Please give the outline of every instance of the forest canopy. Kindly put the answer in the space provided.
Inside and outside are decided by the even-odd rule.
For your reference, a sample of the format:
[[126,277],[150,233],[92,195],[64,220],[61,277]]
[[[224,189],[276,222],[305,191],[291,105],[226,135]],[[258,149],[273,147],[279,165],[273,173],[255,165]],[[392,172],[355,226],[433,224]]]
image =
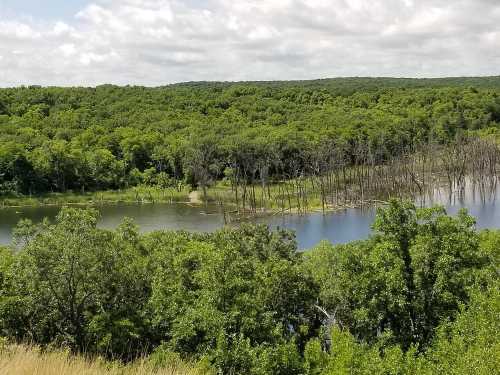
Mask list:
[[363,78],[281,82],[215,83],[187,83],[155,88],[104,85],[94,88],[23,87],[0,89],[0,195],[119,189],[142,184],[164,187],[175,186],[180,182],[197,186],[204,186],[227,175],[228,169],[243,168],[246,175],[266,162],[271,177],[288,178],[292,169],[310,159],[311,152],[322,147],[336,148],[346,163],[354,161],[359,145],[369,148],[378,162],[427,142],[446,143],[463,134],[483,129],[497,129],[500,122],[500,77],[480,78],[417,79]]

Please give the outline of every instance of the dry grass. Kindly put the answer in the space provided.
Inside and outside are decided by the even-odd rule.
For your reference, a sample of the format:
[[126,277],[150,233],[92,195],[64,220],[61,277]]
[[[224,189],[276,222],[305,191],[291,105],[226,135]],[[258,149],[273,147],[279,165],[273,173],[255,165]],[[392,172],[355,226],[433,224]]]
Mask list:
[[200,375],[209,374],[209,371],[178,361],[160,369],[155,369],[146,361],[142,360],[128,365],[112,362],[108,362],[98,359],[88,360],[79,356],[73,356],[64,351],[43,352],[39,349],[35,347],[19,345],[12,345],[0,350],[0,375],[105,375],[189,375]]

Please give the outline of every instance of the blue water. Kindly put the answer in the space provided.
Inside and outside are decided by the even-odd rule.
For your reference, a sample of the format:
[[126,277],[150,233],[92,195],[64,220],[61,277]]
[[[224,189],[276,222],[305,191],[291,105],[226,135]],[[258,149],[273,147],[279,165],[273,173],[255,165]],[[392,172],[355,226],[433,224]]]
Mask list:
[[[182,229],[192,231],[214,231],[223,226],[223,216],[217,212],[214,207],[195,207],[183,204],[125,204],[104,206],[98,208],[101,213],[101,219],[98,225],[104,228],[114,228],[122,221],[123,217],[131,217],[143,232],[164,229]],[[343,243],[359,239],[365,239],[370,235],[371,227],[375,214],[375,208],[364,209],[349,209],[328,213],[312,213],[301,216],[297,215],[273,216],[259,219],[255,222],[268,224],[272,228],[282,228],[295,230],[299,249],[311,248],[324,239],[336,243]],[[416,204],[428,206],[434,204],[444,205],[450,214],[456,214],[460,208],[467,208],[470,214],[477,217],[477,228],[500,228],[500,207],[496,198],[500,188],[496,186],[492,189],[485,191],[471,186],[464,192],[435,191],[432,198]],[[59,207],[0,208],[0,244],[9,244],[12,239],[12,229],[21,218],[28,218],[36,222],[40,221],[44,217],[54,218],[58,211]]]

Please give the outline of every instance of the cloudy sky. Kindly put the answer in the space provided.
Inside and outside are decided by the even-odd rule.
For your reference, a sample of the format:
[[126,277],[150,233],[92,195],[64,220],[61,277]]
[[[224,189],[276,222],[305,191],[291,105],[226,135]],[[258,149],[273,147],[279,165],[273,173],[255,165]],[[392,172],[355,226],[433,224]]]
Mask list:
[[22,84],[61,85],[95,85],[104,83],[158,85],[183,81],[210,80],[264,80],[321,78],[343,76],[392,76],[427,77],[500,74],[500,0],[192,0],[0,0],[0,86],[14,86]]

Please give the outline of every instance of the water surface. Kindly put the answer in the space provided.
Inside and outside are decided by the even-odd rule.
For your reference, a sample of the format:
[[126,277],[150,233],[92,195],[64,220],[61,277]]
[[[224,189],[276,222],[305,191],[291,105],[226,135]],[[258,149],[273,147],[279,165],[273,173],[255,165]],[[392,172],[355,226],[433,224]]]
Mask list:
[[[97,207],[101,213],[100,228],[116,228],[125,216],[133,219],[142,232],[165,229],[211,232],[220,228],[224,225],[223,215],[214,206],[193,206],[182,204],[123,204]],[[303,216],[295,215],[280,215],[257,219],[256,222],[268,224],[272,228],[283,228],[290,229],[295,231],[300,250],[312,247],[322,240],[328,240],[334,243],[344,243],[354,240],[367,238],[371,231],[371,227],[375,214],[375,208],[364,209],[348,209],[324,214],[320,213],[311,213]],[[419,205],[426,205],[439,204],[444,205],[449,213],[456,214],[460,208],[467,208],[470,214],[477,217],[477,228],[500,228],[500,208],[496,198],[500,190],[498,185],[485,189],[469,184],[467,189],[460,191],[438,190],[424,200],[417,201]],[[10,244],[12,237],[11,230],[21,218],[26,218],[39,222],[45,217],[53,220],[60,208],[51,205],[43,207],[10,208],[0,209],[0,244]]]

